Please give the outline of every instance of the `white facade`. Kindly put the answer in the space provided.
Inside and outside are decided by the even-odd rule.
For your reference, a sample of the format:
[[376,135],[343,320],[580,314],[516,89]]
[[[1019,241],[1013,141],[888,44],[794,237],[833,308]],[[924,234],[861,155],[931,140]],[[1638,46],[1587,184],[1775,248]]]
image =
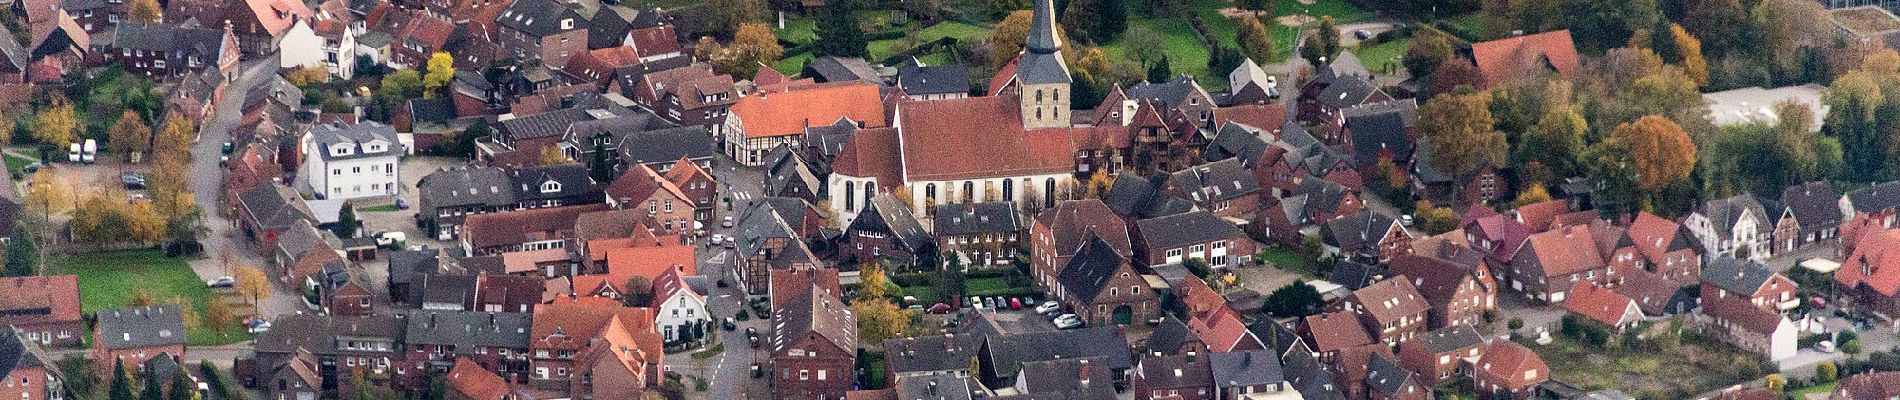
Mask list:
[[702,324],[709,332],[715,328],[707,311],[705,302],[703,298],[691,292],[689,288],[682,288],[672,292],[672,296],[664,299],[656,298],[651,300],[656,306],[656,326],[663,334],[667,342],[676,342],[688,331],[695,322]]
[[[308,183],[308,189],[325,199],[347,199],[398,194],[400,187],[400,157],[403,153],[393,136],[393,128],[372,122],[340,129],[335,125],[320,125],[304,136],[303,147],[306,160],[302,173]],[[340,133],[339,129],[354,131],[378,131],[387,130],[389,134],[366,133],[362,132]]]
[[1752,213],[1743,212],[1736,220],[1727,233],[1730,238],[1724,241],[1716,231],[1724,227],[1714,226],[1711,219],[1700,212],[1695,212],[1684,220],[1693,235],[1704,245],[1710,255],[1719,256],[1736,256],[1741,251],[1747,251],[1748,260],[1760,262],[1765,261],[1771,254],[1770,249],[1772,229],[1763,230],[1759,227],[1770,226],[1767,221],[1762,221]]
[[[912,214],[927,226],[933,222],[927,212],[935,205],[1011,201],[1020,212],[1035,208],[1047,208],[1055,202],[1072,199],[1076,183],[1073,175],[1065,173],[943,181],[916,181],[903,183],[911,198]],[[830,206],[842,225],[847,227],[869,204],[869,199],[877,194],[880,186],[876,177],[854,177],[834,172],[828,179],[828,191],[831,195]]]
[[737,114],[728,113],[722,128],[714,127],[714,136],[723,133],[726,153],[741,165],[750,166],[761,166],[766,162],[765,157],[772,149],[782,143],[796,148],[800,146],[801,134],[748,138],[745,133],[743,123]]
[[300,19],[293,22],[291,26],[284,31],[278,39],[278,46],[280,57],[280,68],[319,67],[325,67],[323,49],[324,39],[318,36],[307,23]]

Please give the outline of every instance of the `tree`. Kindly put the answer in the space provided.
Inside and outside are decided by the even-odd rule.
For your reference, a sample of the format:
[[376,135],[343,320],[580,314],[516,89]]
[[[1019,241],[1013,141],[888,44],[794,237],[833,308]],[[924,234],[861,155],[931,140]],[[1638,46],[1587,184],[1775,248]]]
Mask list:
[[1764,379],[1764,385],[1767,390],[1774,392],[1780,392],[1786,388],[1787,379],[1783,374],[1778,373],[1768,375]]
[[27,187],[27,201],[29,208],[47,218],[70,211],[75,205],[74,185],[70,180],[70,176],[66,175],[53,173],[51,169],[43,168],[36,172]]
[[1034,14],[1029,10],[1017,10],[1009,12],[1007,16],[1002,19],[992,31],[989,41],[993,47],[991,60],[993,68],[1000,68],[1014,58],[1023,48],[1023,43],[1030,30]]
[[150,200],[161,215],[176,215],[181,214],[194,203],[187,186],[190,178],[186,175],[188,167],[183,156],[176,151],[168,150],[163,154],[157,155],[152,171],[147,176],[147,188]]
[[1487,96],[1481,93],[1465,95],[1446,95],[1435,97],[1425,103],[1419,110],[1418,130],[1427,141],[1431,167],[1455,176],[1461,176],[1475,171],[1486,164],[1495,165],[1504,160],[1507,144],[1503,134],[1493,130],[1493,120],[1487,105]]
[[1675,48],[1682,56],[1681,65],[1685,73],[1696,82],[1696,86],[1702,87],[1709,85],[1709,67],[1702,51],[1702,43],[1696,36],[1689,34],[1681,25],[1669,24],[1669,33]]
[[202,323],[203,327],[211,332],[216,333],[222,336],[235,317],[234,311],[224,297],[220,296],[214,296],[207,300]]
[[652,284],[649,277],[638,275],[629,277],[625,283],[625,288],[626,292],[622,300],[624,305],[632,307],[649,307],[653,297]]
[[382,102],[387,104],[404,101],[422,96],[424,88],[421,75],[417,70],[403,69],[382,76],[376,94]]
[[192,381],[188,374],[184,372],[182,366],[179,370],[172,374],[167,400],[198,400],[196,386]]
[[1436,235],[1456,229],[1459,222],[1459,218],[1456,212],[1446,207],[1437,207],[1428,201],[1420,200],[1415,205],[1416,224],[1418,229],[1430,235]]
[[301,89],[313,89],[312,85],[320,84],[329,80],[330,75],[327,69],[322,67],[299,67],[288,70],[284,75],[285,79],[294,86]]
[[1110,176],[1106,168],[1098,168],[1090,177],[1087,182],[1085,198],[1094,199],[1100,199],[1106,196],[1113,184],[1114,178]]
[[1141,68],[1151,68],[1156,62],[1165,61],[1166,57],[1166,38],[1160,33],[1144,26],[1135,26],[1128,29],[1122,40],[1123,46],[1127,50],[1124,54],[1136,61]]
[[134,396],[132,392],[130,378],[124,367],[123,360],[115,357],[114,364],[108,398],[110,400],[133,400]]
[[721,34],[735,34],[745,26],[765,19],[766,7],[763,0],[711,0],[706,3],[705,9],[709,10],[707,23],[710,28]]
[[1822,383],[1828,383],[1835,382],[1838,378],[1838,368],[1834,362],[1825,360],[1816,364],[1816,368],[1815,381]]
[[163,119],[164,123],[154,138],[152,150],[154,158],[162,158],[173,155],[179,162],[187,159],[191,143],[196,134],[196,123],[177,111],[167,113]]
[[1436,30],[1418,30],[1414,40],[1403,56],[1401,62],[1411,77],[1422,78],[1431,76],[1438,66],[1455,57],[1448,37]]
[[1270,315],[1280,318],[1302,317],[1319,313],[1325,302],[1322,296],[1313,286],[1300,281],[1295,281],[1272,292],[1264,302],[1264,310]]
[[42,143],[49,144],[61,149],[65,149],[78,140],[79,136],[80,123],[73,106],[64,96],[54,95],[49,98],[47,105],[42,108],[37,115],[33,127],[34,136]]
[[134,22],[145,23],[157,23],[161,21],[162,17],[162,11],[161,7],[156,0],[132,0],[127,11],[127,18]]
[[1301,45],[1300,52],[1301,57],[1307,60],[1309,64],[1317,68],[1329,64],[1331,59],[1340,50],[1340,35],[1337,23],[1331,16],[1323,16],[1314,35]]
[[1431,75],[1427,76],[1429,85],[1426,89],[1425,98],[1429,99],[1439,95],[1457,92],[1462,87],[1467,88],[1478,84],[1480,78],[1474,66],[1469,62],[1461,58],[1454,57],[1446,59],[1433,69]]
[[1242,10],[1251,11],[1254,18],[1261,18],[1263,14],[1273,12],[1276,0],[1236,0],[1236,7]]
[[254,307],[259,304],[260,299],[269,295],[272,290],[271,283],[265,272],[255,267],[247,266],[239,266],[236,270],[234,287],[239,294],[247,298]]
[[1584,118],[1572,107],[1567,106],[1547,111],[1529,131],[1524,134],[1519,144],[1519,159],[1524,162],[1539,164],[1548,176],[1532,177],[1533,181],[1550,182],[1555,177],[1569,177],[1576,173],[1588,128]]
[[452,80],[455,72],[453,56],[449,52],[439,51],[431,54],[426,64],[426,74],[422,77],[423,93],[423,98],[432,98],[440,93]]
[[1532,204],[1548,201],[1552,199],[1547,189],[1541,184],[1531,184],[1519,192],[1514,200],[1509,206],[1513,209]]
[[110,130],[107,142],[108,151],[131,158],[133,154],[145,153],[150,149],[153,133],[150,127],[143,123],[141,117],[134,111],[129,109],[124,111]]
[[1147,80],[1156,83],[1163,83],[1167,82],[1173,78],[1173,76],[1168,58],[1164,55],[1147,71]]
[[[1751,29],[1748,13],[1739,0],[1693,0],[1684,2],[1689,4],[1689,13],[1683,20],[1684,27],[1696,37],[1704,38],[1709,41],[1711,53],[1719,58],[1728,55],[1732,51],[1740,51],[1743,47],[1759,44],[1759,30]],[[1684,48],[1685,56],[1691,54]]]
[[544,166],[550,166],[566,164],[571,162],[561,150],[559,146],[550,144],[542,147],[539,152],[538,161],[539,165]]
[[1544,31],[1558,29],[1570,29],[1579,49],[1587,51],[1601,51],[1626,44],[1627,40],[1637,29],[1650,26],[1657,17],[1656,0],[1556,0],[1557,5],[1548,10],[1529,9],[1525,11],[1540,13],[1536,18],[1545,19],[1535,26],[1522,26],[1533,31]]
[[[1273,39],[1266,27],[1258,18],[1251,16],[1245,16],[1238,19],[1238,25],[1236,29],[1236,42],[1240,47],[1240,51],[1248,58],[1260,63],[1268,62],[1275,54]],[[1242,0],[1241,3],[1254,2],[1268,2],[1272,0]]]
[[886,298],[875,298],[855,301],[851,304],[852,312],[856,314],[860,340],[864,343],[870,345],[879,345],[885,339],[902,337],[911,328],[911,314]]
[[1853,71],[1836,79],[1830,87],[1829,95],[1824,98],[1830,108],[1824,125],[1833,136],[1839,138],[1844,149],[1843,160],[1843,179],[1858,181],[1869,181],[1879,179],[1878,173],[1885,162],[1885,153],[1879,144],[1880,136],[1876,119],[1876,112],[1884,107],[1888,102],[1875,75],[1864,71]]
[[1696,159],[1696,146],[1679,125],[1665,117],[1653,115],[1643,117],[1634,122],[1618,125],[1608,140],[1618,149],[1624,151],[1632,160],[1636,170],[1638,188],[1645,191],[1655,191],[1666,185],[1687,179]]
[[851,2],[842,1],[833,3],[821,11],[817,24],[818,39],[815,48],[816,52],[821,55],[855,58],[866,55],[866,41],[860,26],[856,8],[850,6]]
[[166,303],[176,306],[180,311],[180,316],[186,326],[191,329],[201,329],[203,321],[200,318],[196,307],[191,301],[182,296],[175,296]]
[[590,169],[590,177],[596,182],[611,182],[614,177],[615,157],[612,156],[603,143],[596,141],[593,152],[594,156],[593,162]]
[[0,269],[0,276],[15,277],[37,275],[38,271],[37,259],[38,251],[35,235],[22,233],[13,236],[7,243],[4,269]]
[[755,76],[762,65],[775,64],[783,54],[784,50],[767,24],[755,24],[741,25],[730,45],[722,46],[708,38],[703,38],[696,52],[700,53],[701,58],[710,59],[716,70],[725,73],[740,76]]
[[1066,22],[1068,37],[1084,39],[1091,43],[1098,44],[1111,42],[1126,29],[1126,8],[1120,0],[1069,0],[1061,20]]
[[861,282],[857,295],[857,300],[864,300],[884,298],[888,295],[889,288],[887,284],[887,280],[882,263],[875,260],[863,262],[860,270]]
[[353,238],[357,236],[360,222],[357,218],[356,213],[352,202],[345,201],[340,208],[338,214],[338,221],[332,229],[332,231],[338,238]]

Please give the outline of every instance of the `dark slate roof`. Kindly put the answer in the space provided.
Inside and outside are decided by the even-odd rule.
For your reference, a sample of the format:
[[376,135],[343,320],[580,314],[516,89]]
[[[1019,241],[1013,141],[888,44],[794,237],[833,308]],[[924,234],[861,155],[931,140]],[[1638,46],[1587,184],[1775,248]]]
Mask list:
[[1024,362],[1020,363],[1020,374],[1026,393],[1007,396],[990,397],[999,400],[1066,400],[1107,399],[1115,397],[1112,364],[1107,357],[1097,357],[1064,358]]
[[1741,219],[1744,215],[1753,214],[1761,223],[1757,225],[1757,232],[1766,233],[1772,230],[1775,222],[1755,196],[1748,193],[1731,197],[1706,201],[1699,212],[1708,218],[1715,234],[1726,240],[1733,234],[1733,228]]
[[1297,351],[1285,354],[1283,370],[1287,373],[1287,383],[1305,399],[1322,400],[1341,400],[1345,399],[1340,390],[1334,383],[1332,375],[1327,371],[1328,367],[1323,364],[1309,352]]
[[12,70],[24,72],[32,62],[32,58],[28,51],[19,43],[14,35],[0,35],[0,60],[7,63],[8,70]]
[[875,68],[862,58],[849,58],[830,56],[814,58],[806,64],[806,68],[816,73],[815,78],[822,82],[845,82],[859,80],[876,83],[881,83],[882,81]]
[[1460,324],[1425,333],[1419,336],[1419,342],[1430,353],[1444,353],[1470,347],[1484,345],[1483,336],[1470,326]]
[[[410,308],[422,308],[425,303],[457,304],[465,306],[473,301],[477,284],[477,275],[452,275],[437,274],[433,275],[412,276],[412,284],[416,285],[410,291]],[[421,278],[419,281],[413,278]]]
[[773,311],[771,321],[775,328],[772,334],[772,348],[774,352],[783,351],[788,343],[809,334],[816,334],[843,351],[853,351],[859,344],[856,320],[843,301],[827,291],[814,285],[811,289],[801,291],[800,295]]
[[[317,355],[335,354],[339,352],[337,344],[341,338],[374,338],[402,342],[407,327],[403,317],[383,315],[359,316],[336,316],[309,314],[287,314],[277,318],[269,331],[259,334],[254,343],[256,351],[263,353],[292,353],[301,349]],[[400,348],[392,348],[391,352],[401,352]]]
[[1352,132],[1354,152],[1359,165],[1370,165],[1378,162],[1382,154],[1389,153],[1395,162],[1401,162],[1410,158],[1413,144],[1408,132],[1402,113],[1395,111],[1362,115],[1347,115],[1346,128]]
[[896,385],[893,389],[898,398],[903,399],[962,400],[968,400],[973,398],[973,378],[949,374],[941,375],[928,375],[908,377],[897,380]]
[[[554,34],[584,28],[584,22],[575,10],[568,7],[566,3],[550,0],[519,0],[507,7],[497,20],[501,26],[528,34],[535,37],[543,37]],[[573,24],[566,27],[560,26],[562,18],[571,18]]]
[[[0,329],[0,377],[11,376],[13,371],[28,368],[46,366],[43,360],[29,348],[19,335],[10,329]],[[45,368],[50,373],[58,373],[57,368]]]
[[1145,246],[1151,249],[1167,249],[1181,247],[1192,244],[1206,243],[1219,240],[1225,240],[1242,235],[1242,231],[1232,223],[1205,210],[1200,210],[1181,214],[1137,221],[1138,230]]
[[1293,329],[1270,320],[1254,322],[1246,327],[1257,338],[1259,338],[1268,345],[1278,354],[1287,354],[1291,352],[1297,352],[1304,353],[1309,351],[1304,343],[1304,339]]
[[[218,52],[223,41],[223,29],[193,28],[164,24],[144,24],[127,22],[115,25],[112,32],[105,35],[110,42],[110,46],[122,49],[167,52],[181,51],[192,52],[204,56],[211,56]],[[207,64],[212,60],[204,60]]]
[[1867,212],[1879,212],[1900,207],[1900,181],[1893,181],[1873,185],[1849,191],[1846,195],[1856,211]]
[[[566,163],[549,166],[532,166],[515,169],[509,172],[514,188],[518,191],[516,197],[522,200],[566,198],[580,195],[593,191],[595,183],[590,176],[590,171],[580,163]],[[547,193],[542,193],[542,184],[549,181],[557,182],[561,189]]]
[[[1820,229],[1839,225],[1842,219],[1838,200],[1840,196],[1833,186],[1824,181],[1815,181],[1790,186],[1783,191],[1779,199],[1781,203],[1805,229]],[[1777,215],[1770,218],[1778,218],[1780,210],[1776,210]]]
[[1210,367],[1215,385],[1229,387],[1268,384],[1277,384],[1285,380],[1280,358],[1270,350],[1253,350],[1237,352],[1208,353]]
[[412,276],[416,274],[434,274],[440,264],[439,251],[434,249],[425,249],[421,250],[398,250],[385,253],[388,267],[388,278],[391,283],[408,283],[412,281]]
[[1157,83],[1144,82],[1123,90],[1127,99],[1140,101],[1144,100],[1154,103],[1159,106],[1170,108],[1184,106],[1190,96],[1202,90],[1191,76],[1179,76],[1167,82]]
[[308,220],[314,218],[301,202],[291,190],[278,185],[268,184],[254,187],[241,192],[238,199],[241,207],[247,210],[256,221],[259,229],[270,230],[289,228],[299,219]]
[[409,344],[454,345],[458,354],[476,354],[477,347],[525,349],[530,346],[533,315],[525,313],[494,313],[475,311],[411,310],[407,313],[404,342]]
[[1251,167],[1257,164],[1269,145],[1266,140],[1262,139],[1259,129],[1242,124],[1229,122],[1216,131],[1215,135],[1205,147],[1202,153],[1203,158],[1208,161],[1220,161],[1231,158],[1238,158],[1243,166]]
[[936,206],[933,226],[938,236],[951,236],[984,233],[1015,232],[1027,229],[1026,221],[1010,202],[987,202],[985,203],[945,204]]
[[421,178],[416,185],[422,204],[434,208],[453,206],[508,206],[517,202],[508,172],[500,168],[483,166],[467,166],[465,167],[453,167],[433,172]]
[[408,106],[414,122],[446,123],[457,118],[457,113],[451,96],[437,96],[432,98],[425,98],[409,99]]
[[742,259],[757,254],[770,239],[777,238],[792,238],[794,242],[800,236],[778,214],[784,211],[776,211],[776,206],[770,206],[770,203],[758,203],[759,205],[747,210],[739,219],[734,236],[738,243],[737,249]]
[[1094,238],[1079,250],[1062,270],[1058,279],[1065,289],[1084,302],[1092,302],[1096,296],[1104,292],[1114,275],[1126,261],[1113,247],[1098,237]]
[[971,82],[967,67],[961,64],[951,64],[936,66],[919,66],[913,59],[913,63],[907,63],[900,69],[897,78],[897,85],[908,94],[915,95],[965,93],[970,90]]
[[1397,360],[1390,358],[1383,354],[1373,353],[1367,368],[1367,376],[1365,382],[1374,390],[1384,395],[1388,398],[1398,397],[1409,383],[1416,379],[1416,375],[1400,366]]
[[[372,121],[368,121],[347,126],[339,123],[315,125],[310,131],[314,147],[309,150],[320,154],[324,160],[343,160],[401,154],[401,144],[393,127]],[[331,145],[349,143],[354,145],[351,153],[344,155],[333,154],[330,150]],[[381,140],[385,146],[381,151],[369,152],[365,146],[368,142]]]
[[1157,353],[1164,354],[1172,354],[1180,350],[1184,344],[1199,341],[1198,337],[1181,321],[1177,318],[1164,316],[1161,324],[1155,327],[1143,346],[1143,352],[1149,354]]
[[1062,44],[1062,40],[1057,30],[1055,10],[1053,4],[1053,0],[1037,0],[1032,11],[1032,19],[1029,31],[1023,45],[1028,52],[1034,54],[1047,54],[1059,51]]
[[1701,280],[1715,285],[1727,291],[1745,296],[1752,295],[1765,283],[1776,274],[1768,267],[1758,262],[1738,259],[1733,257],[1717,256],[1710,259],[1701,271]]
[[97,338],[104,341],[103,346],[109,349],[123,349],[156,346],[175,345],[183,345],[186,341],[186,331],[182,314],[178,306],[169,304],[160,304],[149,306],[120,309],[104,310],[97,313],[97,321],[94,326]]
[[789,184],[800,183],[814,194],[824,189],[823,184],[812,169],[797,152],[791,150],[789,146],[782,144],[773,150],[768,159],[773,160],[766,172],[766,186],[768,193],[781,193]]
[[711,158],[716,152],[713,142],[708,140],[705,128],[698,126],[680,127],[632,132],[618,138],[618,148],[623,162],[645,164],[675,162],[681,158],[696,159]]
[[1169,181],[1175,188],[1187,193],[1195,202],[1215,202],[1235,199],[1259,192],[1262,187],[1253,173],[1242,165],[1239,159],[1229,159],[1208,163],[1184,169],[1173,173]]
[[1374,282],[1374,277],[1383,275],[1387,272],[1382,267],[1348,260],[1341,260],[1335,264],[1327,279],[1332,282],[1354,291],[1364,288]]
[[1018,83],[1027,84],[1040,84],[1071,83],[1072,79],[1061,56],[1053,54],[1041,54],[1033,53],[1024,53],[1018,61],[1016,71]]
[[644,76],[650,73],[655,72],[690,66],[693,62],[691,55],[678,56],[662,58],[632,65],[615,68],[614,74],[620,85],[622,95],[627,98],[636,98],[635,92]]
[[1134,173],[1122,173],[1116,175],[1114,182],[1107,193],[1102,196],[1102,202],[1117,214],[1130,218],[1139,219],[1152,218],[1183,213],[1190,211],[1195,207],[1190,201],[1170,194],[1162,188],[1168,178],[1164,175],[1157,175],[1153,178],[1146,178]]
[[967,370],[970,366],[970,358],[976,357],[982,343],[982,335],[965,335],[945,334],[943,335],[928,335],[888,340],[883,343],[884,354],[892,373],[899,374],[918,372],[929,372]]
[[1366,246],[1383,239],[1384,235],[1391,226],[1396,223],[1396,219],[1386,214],[1367,209],[1360,212],[1338,217],[1325,223],[1321,231],[1323,242],[1348,252],[1361,250]]
[[639,10],[635,17],[630,22],[630,28],[635,29],[639,29],[657,26],[666,22],[667,18],[663,10],[655,6],[649,6]]
[[830,125],[807,127],[804,136],[804,142],[807,147],[814,147],[818,149],[819,153],[828,156],[836,156],[851,139],[859,129],[854,123],[843,118]]
[[992,364],[997,366],[998,375],[1014,375],[1003,372],[1013,370],[1028,362],[1093,357],[1104,357],[1102,361],[1109,369],[1122,370],[1131,368],[1134,357],[1127,346],[1120,345],[1127,342],[1119,328],[1110,326],[1094,326],[1078,329],[1024,333],[989,337],[986,345],[991,349],[987,352]]
[[[876,211],[873,213],[889,233],[893,234],[912,251],[923,249],[930,240],[926,231],[912,214],[909,207],[889,193],[883,193],[872,198],[870,205]],[[858,220],[865,220],[864,215],[860,215]],[[853,227],[858,227],[854,219]]]
[[1312,148],[1322,145],[1306,128],[1296,121],[1288,121],[1279,127],[1276,144],[1301,157],[1306,156]]
[[621,119],[626,125],[617,128],[636,129],[644,129],[650,119],[623,119],[619,117],[642,114],[627,108],[607,103],[596,97],[579,101],[575,106],[507,120],[499,121],[500,129],[516,140],[565,135],[574,125],[587,121]]
[[1342,109],[1360,104],[1378,90],[1377,86],[1368,80],[1354,77],[1341,77],[1336,79],[1319,94],[1317,100],[1320,102],[1336,109]]

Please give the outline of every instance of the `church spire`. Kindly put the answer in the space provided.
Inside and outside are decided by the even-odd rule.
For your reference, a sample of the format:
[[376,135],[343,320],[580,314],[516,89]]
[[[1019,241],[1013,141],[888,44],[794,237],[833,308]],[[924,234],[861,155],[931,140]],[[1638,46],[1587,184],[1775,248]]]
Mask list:
[[1024,44],[1026,50],[1033,53],[1050,54],[1059,51],[1062,44],[1056,28],[1055,13],[1052,0],[1036,0],[1031,27]]

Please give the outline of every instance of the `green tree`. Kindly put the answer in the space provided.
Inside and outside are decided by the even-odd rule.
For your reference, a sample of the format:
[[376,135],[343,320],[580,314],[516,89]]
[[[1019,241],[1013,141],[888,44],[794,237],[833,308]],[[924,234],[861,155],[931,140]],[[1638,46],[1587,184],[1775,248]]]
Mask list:
[[6,248],[6,257],[3,271],[0,271],[0,276],[16,277],[37,275],[38,267],[36,262],[38,253],[37,244],[34,235],[22,232],[15,235],[9,239]]
[[1133,26],[1123,35],[1122,44],[1127,51],[1125,54],[1139,64],[1141,68],[1147,69],[1152,67],[1157,62],[1166,61],[1166,38],[1160,33],[1144,26]]
[[1154,64],[1149,68],[1146,77],[1149,82],[1158,83],[1163,83],[1172,79],[1173,75],[1168,58],[1164,55]]
[[338,238],[355,238],[359,227],[359,221],[354,210],[353,203],[346,201],[340,208],[338,217],[338,221],[332,231]]
[[1273,12],[1276,0],[1237,0],[1235,4],[1241,10],[1251,11],[1254,18],[1262,18],[1264,14]]
[[766,14],[766,6],[763,0],[709,0],[703,9],[708,10],[708,26],[716,32],[722,35],[735,35],[743,25],[765,20]]
[[1330,16],[1322,16],[1316,32],[1301,45],[1300,52],[1301,57],[1307,60],[1309,64],[1317,68],[1329,64],[1333,56],[1337,54],[1340,49],[1340,32],[1336,21]]
[[818,40],[815,47],[820,55],[856,58],[865,56],[867,50],[865,36],[861,30],[856,8],[848,0],[833,3],[821,11],[817,23]]
[[126,156],[136,153],[145,153],[150,149],[153,132],[150,127],[143,123],[138,113],[129,109],[124,111],[109,132],[107,147],[111,152]]
[[1421,29],[1417,33],[1413,42],[1402,57],[1402,63],[1411,77],[1429,77],[1436,68],[1447,60],[1453,59],[1454,55],[1449,39],[1437,30]]
[[455,72],[453,56],[447,52],[439,51],[431,54],[426,65],[426,74],[422,77],[423,93],[424,98],[432,98],[442,92],[452,80]]
[[115,358],[110,387],[108,394],[108,400],[134,400],[135,398],[131,388],[132,383],[129,376],[124,368],[123,360]]
[[1062,19],[1067,27],[1070,38],[1083,38],[1094,44],[1110,43],[1127,29],[1127,8],[1121,0],[1069,0]]
[[196,386],[184,371],[181,364],[180,370],[172,374],[167,400],[197,400],[196,390]]
[[1425,139],[1431,156],[1429,162],[1431,167],[1455,176],[1460,176],[1475,171],[1486,164],[1495,165],[1505,160],[1504,155],[1508,148],[1504,135],[1493,129],[1494,122],[1487,106],[1488,96],[1482,93],[1465,95],[1442,95],[1427,101],[1419,110],[1418,130]]
[[1656,0],[1556,0],[1557,6],[1552,10],[1526,10],[1532,12],[1548,12],[1538,18],[1542,19],[1541,26],[1523,26],[1530,31],[1547,31],[1553,28],[1570,30],[1578,47],[1587,52],[1598,52],[1624,45],[1637,29],[1651,26],[1658,15]]
[[1816,364],[1816,368],[1815,381],[1822,383],[1828,383],[1835,382],[1838,378],[1838,368],[1834,362],[1825,360]]
[[[153,371],[147,371],[143,380],[143,388],[139,395],[139,400],[166,400],[163,391],[163,387],[167,382],[162,381]],[[178,371],[177,374],[182,374],[182,371]]]
[[651,279],[645,276],[635,275],[629,277],[625,283],[625,288],[626,292],[623,296],[622,300],[624,305],[632,307],[648,307],[653,295]]
[[421,74],[414,70],[405,69],[396,71],[385,75],[381,78],[376,94],[385,104],[392,104],[423,96],[423,87]]
[[614,177],[614,158],[611,156],[610,151],[605,148],[603,143],[596,142],[594,150],[594,159],[590,171],[590,177],[596,182],[611,182]]
[[1319,313],[1324,304],[1323,298],[1316,288],[1304,282],[1295,281],[1274,291],[1266,298],[1263,310],[1273,317],[1282,318],[1302,317]]
[[1529,131],[1525,133],[1519,143],[1519,161],[1537,163],[1549,176],[1533,178],[1541,182],[1550,182],[1551,178],[1572,176],[1577,172],[1577,165],[1583,149],[1588,127],[1583,117],[1574,108],[1565,106],[1547,111]]

